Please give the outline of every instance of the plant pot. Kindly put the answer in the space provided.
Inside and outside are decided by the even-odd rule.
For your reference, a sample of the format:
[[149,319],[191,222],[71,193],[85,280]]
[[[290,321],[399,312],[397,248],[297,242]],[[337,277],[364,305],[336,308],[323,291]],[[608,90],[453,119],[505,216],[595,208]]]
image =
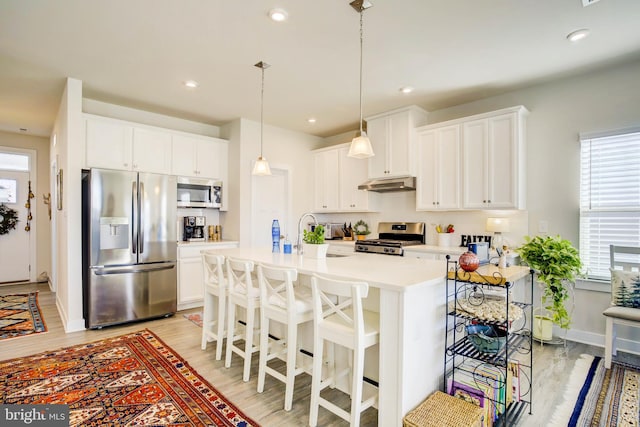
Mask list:
[[326,258],[327,251],[330,245],[326,243],[322,244],[313,244],[303,243],[303,257],[317,259]]
[[365,240],[366,236],[367,235],[356,235],[357,240]]
[[549,341],[553,339],[552,333],[552,329],[553,323],[551,318],[545,315],[541,314],[535,314],[533,322],[533,337],[539,340],[545,341]]

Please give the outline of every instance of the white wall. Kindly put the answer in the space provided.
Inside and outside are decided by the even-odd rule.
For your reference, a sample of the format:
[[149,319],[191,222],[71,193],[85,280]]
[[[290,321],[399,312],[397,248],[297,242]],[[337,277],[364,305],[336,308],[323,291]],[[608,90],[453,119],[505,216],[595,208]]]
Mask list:
[[84,322],[82,310],[81,219],[81,172],[84,162],[84,146],[82,114],[82,82],[68,77],[54,126],[53,133],[58,144],[50,146],[51,156],[58,159],[58,169],[63,170],[63,209],[56,212],[56,219],[55,223],[57,239],[57,283],[53,285],[56,290],[56,302],[66,333],[84,329]]
[[[260,123],[245,119],[240,119],[222,127],[221,132],[222,137],[229,140],[229,164],[238,166],[229,168],[230,191],[235,200],[230,204],[229,212],[224,213],[223,232],[225,239],[239,240],[242,247],[250,244],[252,233],[257,231],[251,229],[251,175],[253,164],[260,153]],[[295,230],[298,219],[303,213],[309,211],[313,201],[313,165],[310,150],[320,147],[324,142],[322,138],[268,125],[264,125],[263,153],[272,167],[290,169],[292,184],[292,219],[289,224],[280,224],[288,230]],[[296,237],[291,235],[292,241]]]

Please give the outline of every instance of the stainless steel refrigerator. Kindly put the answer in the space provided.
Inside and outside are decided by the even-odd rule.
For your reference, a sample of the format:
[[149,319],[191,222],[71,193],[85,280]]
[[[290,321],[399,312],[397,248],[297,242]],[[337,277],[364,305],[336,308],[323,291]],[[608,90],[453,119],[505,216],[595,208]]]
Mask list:
[[83,241],[83,311],[86,328],[99,328],[104,326],[171,315],[177,309],[176,226],[176,177],[167,175],[96,169],[83,171],[82,183],[83,211],[82,217]]

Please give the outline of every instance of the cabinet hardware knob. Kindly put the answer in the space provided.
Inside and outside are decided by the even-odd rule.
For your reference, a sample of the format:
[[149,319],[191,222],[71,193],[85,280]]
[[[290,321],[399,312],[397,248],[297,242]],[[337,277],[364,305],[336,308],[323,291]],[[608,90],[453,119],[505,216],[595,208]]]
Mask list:
[[431,203],[434,205],[437,203],[435,201]]
[[486,203],[488,201],[484,200],[483,199],[483,203]]

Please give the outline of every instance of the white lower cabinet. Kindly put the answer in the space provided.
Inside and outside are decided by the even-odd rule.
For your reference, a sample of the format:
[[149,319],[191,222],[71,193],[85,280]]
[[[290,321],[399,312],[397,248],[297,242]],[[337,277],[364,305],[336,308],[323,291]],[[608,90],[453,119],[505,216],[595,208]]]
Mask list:
[[178,246],[178,277],[177,300],[177,310],[183,310],[202,306],[204,299],[204,275],[201,251],[211,249],[233,248],[238,247],[238,242],[223,242],[221,243],[189,243]]

